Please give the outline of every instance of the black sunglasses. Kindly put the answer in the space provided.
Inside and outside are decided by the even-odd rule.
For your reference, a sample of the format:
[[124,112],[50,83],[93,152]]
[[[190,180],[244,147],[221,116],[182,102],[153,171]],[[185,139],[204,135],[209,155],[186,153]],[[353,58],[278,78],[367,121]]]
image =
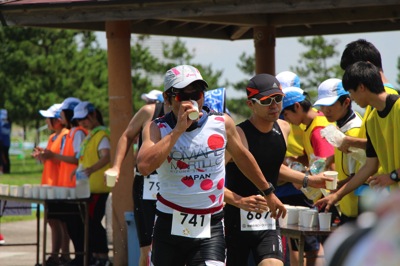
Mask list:
[[196,101],[200,99],[204,96],[204,91],[202,90],[197,90],[190,93],[184,93],[183,90],[178,90],[173,88],[171,91],[170,95],[173,97],[175,97],[175,100],[180,102],[183,101],[193,100]]

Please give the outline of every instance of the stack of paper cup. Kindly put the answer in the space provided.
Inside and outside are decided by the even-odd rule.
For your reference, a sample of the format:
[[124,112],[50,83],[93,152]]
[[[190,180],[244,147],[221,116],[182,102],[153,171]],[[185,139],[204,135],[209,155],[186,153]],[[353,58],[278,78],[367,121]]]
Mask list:
[[10,192],[9,191],[9,187],[11,187],[7,184],[0,184],[0,194],[2,195],[9,196]]
[[303,217],[305,211],[310,210],[310,208],[305,206],[296,206],[297,209],[299,214],[298,217],[298,225],[300,226],[304,226]]
[[314,223],[314,220],[316,216],[315,216],[314,212],[308,211],[304,211],[302,219],[303,223],[303,227],[312,228]]
[[23,189],[24,197],[27,198],[32,198],[32,185],[30,184],[25,184],[23,185]]
[[[287,215],[283,218],[281,215],[278,220],[279,222],[279,226],[281,226],[282,228],[282,226],[286,227],[287,226],[288,214],[285,214]],[[284,203],[284,206],[286,209],[287,210],[289,206],[290,205],[285,205]]]
[[287,225],[297,225],[298,223],[299,210],[294,206],[289,206],[285,209],[287,209]]
[[40,191],[40,185],[33,185],[32,188],[32,198],[38,199],[40,198],[40,194],[39,189]]
[[47,188],[47,199],[55,199],[56,197],[55,187],[51,186],[50,186],[48,187]]

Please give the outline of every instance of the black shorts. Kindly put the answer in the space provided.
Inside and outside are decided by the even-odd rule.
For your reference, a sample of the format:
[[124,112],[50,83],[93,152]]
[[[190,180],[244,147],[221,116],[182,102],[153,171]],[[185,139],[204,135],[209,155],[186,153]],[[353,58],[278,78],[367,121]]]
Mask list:
[[249,231],[244,231],[233,233],[227,230],[226,233],[227,257],[227,266],[239,266],[246,265],[251,251],[256,265],[258,265],[262,260],[270,258],[278,259],[283,261],[283,247],[279,229],[275,230]]
[[152,263],[156,266],[192,266],[205,265],[205,261],[217,261],[224,265],[225,261],[225,244],[223,218],[223,212],[218,213],[211,216],[211,238],[193,238],[171,235],[172,215],[158,212],[154,230],[152,249]]
[[[297,194],[297,195],[282,197],[278,199],[280,199],[282,203],[291,205],[296,206],[304,206],[309,207],[313,205],[313,202],[307,198],[304,194]],[[318,251],[320,247],[321,240],[319,237],[315,236],[305,236],[305,240],[304,251],[307,252],[314,251]],[[294,239],[290,239],[291,245],[293,251],[298,251],[297,244],[296,246],[296,242]]]
[[235,207],[230,205],[225,205],[225,229],[226,237],[225,235],[227,250],[227,266],[239,266],[246,265],[250,254],[251,253],[254,259],[256,265],[258,265],[262,260],[270,258],[278,259],[283,261],[283,248],[279,226],[274,230],[246,231],[241,231],[240,210]]
[[136,228],[139,240],[140,247],[142,247],[151,245],[152,240],[152,236],[155,218],[156,204],[156,200],[143,200],[143,191],[144,177],[142,176],[136,175],[134,180],[133,187],[134,216],[135,220]]

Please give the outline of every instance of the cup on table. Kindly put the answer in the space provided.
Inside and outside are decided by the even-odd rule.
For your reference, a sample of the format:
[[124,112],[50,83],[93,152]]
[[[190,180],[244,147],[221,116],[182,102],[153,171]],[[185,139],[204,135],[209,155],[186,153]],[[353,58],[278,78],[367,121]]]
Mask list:
[[47,185],[42,185],[41,187],[40,185],[39,192],[39,198],[42,199],[46,199],[47,197],[47,190],[49,186]]
[[286,207],[287,211],[287,225],[296,225],[298,224],[299,214],[299,209],[298,209],[294,206],[288,206]]
[[1,184],[0,187],[0,194],[2,195],[9,196],[10,193],[9,188],[10,187],[9,184]]
[[313,212],[307,211],[303,211],[302,219],[303,223],[302,227],[312,228],[314,223],[315,215]]
[[336,171],[326,171],[322,174],[326,177],[333,178],[333,181],[325,181],[325,183],[326,189],[331,190],[335,190],[337,187],[338,172]]
[[26,198],[32,198],[32,185],[30,184],[24,184],[23,187],[23,196]]
[[32,188],[32,198],[36,198],[36,199],[40,198],[40,191],[39,193],[40,189],[40,186],[38,185],[33,185]]
[[325,229],[329,230],[331,226],[331,221],[332,213],[330,212],[322,212],[318,214],[319,221],[319,225],[320,229]]
[[189,113],[189,119],[193,120],[197,120],[199,116],[199,112],[198,103],[196,101],[192,100],[191,101],[193,105],[193,108],[196,109],[196,112],[193,112]]
[[296,208],[298,211],[298,225],[300,226],[304,226],[303,223],[303,212],[307,210],[310,210],[310,208],[305,206],[296,206]]
[[319,224],[318,211],[317,209],[310,209],[306,211],[312,213],[314,217],[313,218],[312,228],[313,227],[318,227]]
[[47,188],[47,199],[56,199],[56,192],[55,187],[51,186],[50,186],[48,187]]
[[111,170],[107,170],[105,173],[106,177],[106,185],[109,187],[114,187],[116,182],[117,175],[118,175],[116,171]]
[[[279,226],[283,226],[286,227],[287,225],[288,218],[288,214],[287,213],[284,219],[281,215],[278,220],[279,222]],[[287,210],[288,206],[288,205],[284,205],[284,206]]]

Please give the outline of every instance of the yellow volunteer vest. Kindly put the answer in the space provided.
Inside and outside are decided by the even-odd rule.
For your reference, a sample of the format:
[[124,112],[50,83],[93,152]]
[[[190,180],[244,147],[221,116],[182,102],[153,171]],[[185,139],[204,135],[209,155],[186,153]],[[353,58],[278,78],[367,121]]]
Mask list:
[[[372,110],[365,123],[369,136],[377,155],[380,163],[379,173],[388,174],[395,169],[399,169],[400,167],[400,100],[398,99],[393,106],[390,112],[385,118],[380,118],[376,109]],[[400,188],[398,183],[390,186],[391,190]]]
[[291,128],[290,134],[288,136],[286,157],[296,157],[304,155],[303,140],[304,125],[297,126],[293,124],[290,124]]
[[[372,107],[369,105],[368,105],[365,110],[365,112],[363,118],[363,122],[358,135],[361,138],[366,138],[366,132],[365,123],[372,110]],[[384,88],[386,92],[386,93],[391,94],[398,94],[397,91],[391,88],[385,86]]]
[[[338,172],[338,179],[343,180],[347,178],[351,173],[356,173],[360,167],[360,164],[356,161],[355,166],[353,163],[351,167],[354,167],[354,169],[349,169],[349,159],[348,154],[342,152],[335,147],[335,155],[334,153],[336,171]],[[356,217],[358,214],[358,198],[354,192],[349,193],[345,196],[339,201],[340,207],[341,212],[345,215],[349,217]],[[348,126],[346,125],[344,126],[345,130],[343,133],[348,136],[357,137],[359,133],[361,124],[362,124],[362,120],[358,115],[358,119],[353,119]]]
[[[103,138],[105,137],[109,139],[109,134],[104,127],[99,128],[101,129],[96,128],[92,130],[82,143],[79,160],[79,164],[80,164],[85,168],[89,167],[95,164],[100,158],[98,152],[98,146]],[[100,169],[90,175],[89,179],[90,185],[90,189],[91,193],[107,193],[111,191],[111,188],[107,187],[104,180],[104,173],[110,166],[110,162]]]

